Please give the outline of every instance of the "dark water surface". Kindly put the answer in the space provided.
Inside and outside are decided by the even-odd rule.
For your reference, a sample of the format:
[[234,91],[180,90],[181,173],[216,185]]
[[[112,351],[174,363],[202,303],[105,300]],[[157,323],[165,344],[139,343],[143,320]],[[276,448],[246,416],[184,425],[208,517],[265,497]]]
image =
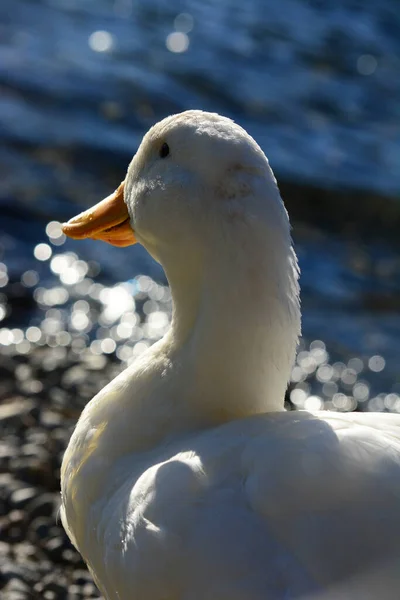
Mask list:
[[[396,205],[400,187],[400,8],[397,0],[366,1],[233,0],[211,1],[111,0],[2,0],[0,7],[0,132],[4,143],[0,150],[0,287],[0,341],[10,354],[27,352],[38,344],[83,341],[82,350],[98,355],[119,352],[118,359],[126,362],[163,333],[171,310],[161,270],[141,249],[118,250],[95,242],[63,243],[56,226],[44,233],[48,221],[62,221],[109,193],[123,177],[127,164],[149,126],[164,115],[190,108],[218,111],[232,117],[250,131],[265,150],[279,179],[305,188],[294,226],[294,235],[301,264],[305,339],[293,377],[294,399],[300,407],[311,396],[308,408],[322,404],[339,409],[366,408],[400,410],[399,338],[400,260],[396,239],[385,242],[385,230],[377,226],[370,236],[338,230],[331,232],[321,213],[316,224],[307,190],[311,186],[337,190],[338,199],[344,191],[357,190]],[[103,317],[111,299],[125,298],[129,324],[139,318],[141,331],[127,341],[121,314]],[[138,314],[121,289],[137,294],[149,294],[147,312]],[[360,194],[353,209],[361,226],[367,209]],[[158,284],[135,278],[140,272],[150,275]],[[326,210],[336,213],[335,194]],[[91,289],[94,280],[104,287]],[[112,287],[123,281],[126,287]]]

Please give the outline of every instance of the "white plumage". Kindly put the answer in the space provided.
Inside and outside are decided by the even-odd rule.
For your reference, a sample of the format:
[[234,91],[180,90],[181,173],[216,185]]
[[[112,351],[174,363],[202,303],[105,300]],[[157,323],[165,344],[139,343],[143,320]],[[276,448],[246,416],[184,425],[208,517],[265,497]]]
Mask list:
[[[300,598],[375,598],[378,584],[381,599],[399,598],[397,568],[388,568],[388,561],[400,561],[400,415],[284,412],[284,394],[293,363],[300,327],[296,258],[291,245],[289,221],[265,155],[248,133],[228,119],[199,111],[189,111],[161,121],[145,137],[128,170],[124,186],[124,198],[135,236],[163,266],[170,282],[174,303],[173,323],[167,334],[96,396],[84,409],[64,458],[62,469],[62,517],[66,530],[84,558],[104,596],[110,600],[276,600]],[[159,151],[167,143],[169,154]]]

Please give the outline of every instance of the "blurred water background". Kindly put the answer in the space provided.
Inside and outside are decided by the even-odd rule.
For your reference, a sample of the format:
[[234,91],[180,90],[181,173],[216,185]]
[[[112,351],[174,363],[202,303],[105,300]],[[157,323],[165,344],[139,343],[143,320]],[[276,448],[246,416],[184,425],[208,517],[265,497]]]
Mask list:
[[66,242],[58,224],[112,192],[123,179],[128,163],[149,126],[166,115],[195,107],[233,117],[257,139],[270,159],[292,219],[294,237],[302,271],[303,338],[287,396],[288,406],[311,409],[400,411],[400,239],[400,6],[397,0],[137,0],[2,0],[0,4],[0,403],[0,539],[0,587],[5,598],[77,599],[97,596],[97,590],[55,518],[59,496],[59,464],[72,427],[87,399],[166,331],[171,317],[171,299],[162,270],[140,248],[116,249],[100,242]]
[[[96,242],[64,244],[56,224],[45,233],[47,222],[64,220],[112,191],[123,177],[128,163],[148,127],[163,116],[193,107],[220,112],[234,118],[254,135],[269,157],[291,214],[302,272],[305,341],[321,340],[334,358],[345,365],[353,357],[363,360],[363,375],[372,389],[360,401],[400,392],[398,366],[399,338],[400,258],[398,252],[400,169],[400,8],[397,0],[322,0],[242,1],[80,0],[2,0],[0,56],[1,206],[1,342],[16,348],[10,329],[21,328],[26,342],[26,326],[37,326],[56,305],[56,320],[69,322],[74,286],[87,276],[84,265],[90,260],[98,283],[109,285],[133,280],[137,274],[146,274],[164,284],[161,270],[139,249],[119,250]],[[57,254],[82,266],[68,277],[57,261]],[[70,332],[96,338],[96,322],[84,327],[85,320]],[[372,404],[375,410],[400,406],[393,395],[386,403],[383,396]],[[43,302],[43,290],[56,287],[62,291]],[[327,394],[314,390],[324,401],[332,398],[335,387]],[[317,365],[306,356],[305,366],[314,373]],[[354,372],[346,394],[352,396]],[[35,250],[39,243],[49,244],[49,249]],[[344,366],[339,365],[336,375],[339,380]]]

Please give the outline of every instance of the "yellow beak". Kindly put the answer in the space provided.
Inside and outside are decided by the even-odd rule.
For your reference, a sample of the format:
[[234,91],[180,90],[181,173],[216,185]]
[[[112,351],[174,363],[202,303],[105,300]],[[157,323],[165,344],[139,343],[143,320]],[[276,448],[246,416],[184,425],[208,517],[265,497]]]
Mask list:
[[81,213],[62,225],[62,230],[64,234],[74,239],[80,239],[89,238],[102,240],[116,246],[122,247],[134,244],[137,241],[130,225],[130,219],[127,207],[124,201],[124,182],[122,182],[115,192],[101,201],[93,207]]

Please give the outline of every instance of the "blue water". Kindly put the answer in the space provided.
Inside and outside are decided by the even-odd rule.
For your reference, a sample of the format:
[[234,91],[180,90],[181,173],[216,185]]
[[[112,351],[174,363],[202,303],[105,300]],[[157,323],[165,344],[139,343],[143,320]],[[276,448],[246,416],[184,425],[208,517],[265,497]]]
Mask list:
[[[300,1],[225,0],[218,2],[141,0],[53,0],[43,1],[3,0],[0,9],[2,23],[0,77],[4,87],[0,102],[0,125],[4,139],[12,146],[23,143],[36,147],[56,146],[60,148],[83,146],[90,151],[98,149],[129,155],[133,153],[142,134],[153,121],[169,113],[192,107],[221,111],[239,119],[258,139],[271,158],[272,165],[282,176],[327,184],[337,184],[396,194],[400,189],[400,12],[397,0],[353,1],[348,0]],[[166,45],[167,36],[174,31],[174,20],[182,11],[191,15],[193,29],[187,33],[188,49],[180,54],[169,51]],[[109,41],[106,51],[95,51],[90,36],[97,31],[106,31]],[[12,165],[19,153],[9,149],[5,156]]]
[[[48,241],[43,229],[49,220],[64,220],[116,188],[147,127],[165,115],[194,107],[230,115],[252,133],[268,155],[278,179],[328,188],[373,192],[396,200],[400,191],[400,8],[397,0],[267,0],[173,1],[149,0],[2,0],[0,7],[0,133],[3,144],[0,150],[0,260],[7,265],[10,280],[17,280],[28,268],[40,271],[41,282],[51,282],[52,272],[32,257],[35,244]],[[379,391],[397,390],[400,324],[396,298],[400,298],[400,265],[397,246],[347,240],[326,232],[323,221],[316,229],[293,228],[302,270],[304,329],[306,339],[323,339],[330,350],[342,360],[355,356],[384,355],[387,364],[384,372],[375,375]],[[162,281],[162,272],[143,251],[120,251],[100,243],[67,244],[85,260],[95,260],[103,266],[99,278],[122,282],[143,271]],[[363,216],[363,204],[359,204],[360,222]]]

